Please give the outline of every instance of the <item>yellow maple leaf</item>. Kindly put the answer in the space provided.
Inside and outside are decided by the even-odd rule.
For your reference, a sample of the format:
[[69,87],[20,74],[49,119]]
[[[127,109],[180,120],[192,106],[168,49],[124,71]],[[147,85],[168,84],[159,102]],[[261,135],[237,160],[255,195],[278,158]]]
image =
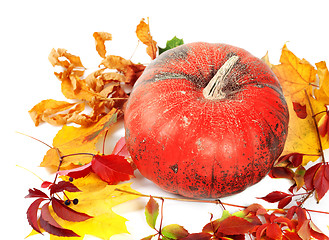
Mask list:
[[285,96],[290,96],[292,102],[299,102],[302,106],[306,104],[305,94],[304,89],[309,93],[311,93],[313,83],[316,81],[316,71],[314,67],[310,63],[304,59],[300,59],[289,50],[285,44],[282,49],[282,53],[280,59],[280,65],[273,65],[272,68],[273,71],[278,78],[282,87]]
[[329,72],[325,62],[324,61],[320,61],[322,62],[316,63],[317,70],[317,74],[319,78],[319,89],[314,89],[314,94],[317,100],[324,102],[325,104],[329,104]]
[[[321,118],[326,110],[326,102],[313,96],[313,91],[316,86],[315,83],[320,70],[324,77],[325,73],[318,67],[323,65],[317,65],[318,71],[308,62],[304,59],[301,60],[296,56],[284,45],[283,47],[279,65],[271,65],[266,54],[263,59],[272,69],[279,80],[283,90],[288,106],[290,119],[289,122],[288,135],[282,155],[296,152],[306,154],[303,159],[303,165],[310,161],[314,161],[318,159],[321,153],[321,149],[316,127],[317,123]],[[298,117],[294,109],[294,103],[307,107],[306,108],[305,118]],[[322,149],[329,148],[328,136],[320,138]]]
[[[71,154],[80,153],[86,153],[95,154],[97,153],[95,144],[98,140],[105,132],[109,127],[117,121],[117,113],[115,109],[112,109],[112,111],[102,118],[95,124],[89,127],[77,127],[64,125],[60,131],[57,134],[53,140],[53,148],[49,149],[44,157],[43,161],[41,162],[40,166],[48,168],[52,172],[57,170],[59,163],[59,154],[62,156]],[[67,169],[72,168],[72,164],[75,165],[83,165],[91,161],[91,157],[82,155],[74,155],[76,156],[65,157],[61,165],[61,169]]]

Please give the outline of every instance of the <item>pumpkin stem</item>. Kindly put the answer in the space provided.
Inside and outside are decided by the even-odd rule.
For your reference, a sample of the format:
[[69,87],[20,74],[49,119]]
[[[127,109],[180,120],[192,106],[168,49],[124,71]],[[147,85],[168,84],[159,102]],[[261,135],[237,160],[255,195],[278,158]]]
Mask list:
[[226,96],[225,92],[222,91],[223,87],[226,85],[225,80],[225,79],[228,75],[232,69],[239,58],[238,56],[232,56],[223,64],[214,76],[203,90],[203,94],[206,99],[216,100],[220,99],[224,99]]

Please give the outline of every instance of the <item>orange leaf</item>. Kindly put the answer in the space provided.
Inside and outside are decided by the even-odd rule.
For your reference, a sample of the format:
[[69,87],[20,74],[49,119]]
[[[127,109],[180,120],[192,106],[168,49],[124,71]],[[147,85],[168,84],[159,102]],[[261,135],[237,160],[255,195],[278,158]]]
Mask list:
[[104,42],[110,40],[112,40],[112,35],[110,33],[104,32],[94,32],[93,36],[95,39],[96,49],[99,55],[103,58],[105,58],[106,52],[106,50]]
[[153,39],[150,33],[149,23],[145,23],[145,19],[143,18],[138,25],[136,29],[136,34],[138,38],[141,42],[147,46],[147,50],[146,48],[147,53],[151,58],[152,60],[156,58],[157,50],[157,42],[153,40]]
[[[42,122],[46,121],[50,121],[50,120],[55,118],[52,116],[58,113],[69,109],[73,107],[77,103],[69,103],[65,101],[57,101],[52,99],[48,99],[42,101],[34,106],[29,112],[30,115],[35,124],[35,126],[37,126]],[[78,111],[80,110],[75,110]]]

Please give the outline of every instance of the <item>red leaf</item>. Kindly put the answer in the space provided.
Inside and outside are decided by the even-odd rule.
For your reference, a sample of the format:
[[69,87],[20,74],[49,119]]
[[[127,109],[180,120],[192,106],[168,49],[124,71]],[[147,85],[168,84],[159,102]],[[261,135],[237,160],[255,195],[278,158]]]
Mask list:
[[288,205],[292,200],[292,196],[287,196],[289,197],[283,198],[283,199],[279,201],[278,208],[281,209],[282,209]]
[[314,188],[313,180],[316,173],[318,169],[322,164],[323,163],[319,163],[306,170],[304,177],[305,187],[306,185],[307,190],[313,190]]
[[220,232],[226,235],[236,235],[248,233],[255,225],[252,223],[242,218],[234,216],[231,216],[227,218],[220,222],[219,229],[218,227],[217,232]]
[[272,223],[268,225],[266,231],[266,236],[270,238],[271,239],[278,240],[282,239],[282,233],[281,229],[278,224],[274,223]]
[[320,121],[321,122],[318,128],[320,135],[323,137],[327,134],[329,133],[329,115],[328,117],[329,112],[327,112]]
[[283,164],[283,162],[285,166],[289,166],[292,165],[293,167],[297,167],[301,165],[302,163],[304,154],[298,153],[294,152],[296,153],[292,153],[282,156],[278,159],[278,162],[276,165],[280,164],[278,165],[282,166],[280,165]]
[[321,165],[317,170],[314,176],[313,183],[314,187],[316,191],[316,197],[318,201],[320,201],[329,189],[329,181],[326,177],[327,165]]
[[50,187],[50,193],[51,195],[55,193],[63,191],[74,192],[78,192],[80,191],[75,185],[70,182],[65,181],[61,181],[56,184],[55,184]]
[[68,170],[64,170],[56,172],[60,175],[63,175],[68,176],[74,178],[81,178],[87,176],[91,171],[92,170],[91,163],[90,163],[83,165],[83,166]]
[[306,105],[303,106],[299,103],[293,102],[293,108],[295,112],[299,118],[304,119],[307,117]]
[[210,240],[212,237],[212,235],[208,233],[204,233],[203,232],[199,233],[193,233],[188,235],[187,237],[181,239],[184,240]]
[[84,221],[88,219],[92,218],[92,217],[84,213],[81,213],[74,210],[68,207],[59,200],[55,198],[52,198],[52,206],[55,213],[61,218],[68,221],[75,222],[79,222]]
[[53,184],[53,183],[48,181],[44,181],[41,185],[42,188],[47,188]]
[[123,156],[126,157],[130,157],[130,154],[127,148],[125,140],[125,137],[123,137],[119,139],[114,148],[112,154],[117,155]]
[[27,218],[29,223],[34,230],[40,233],[41,233],[38,222],[38,218],[37,214],[38,210],[39,207],[42,202],[43,201],[47,199],[42,198],[38,198],[31,204],[27,211]]
[[49,203],[45,203],[47,204],[44,204],[41,210],[40,222],[40,226],[47,232],[51,234],[56,236],[67,237],[81,237],[75,233],[71,230],[62,228],[55,220],[51,215],[49,209]]
[[31,189],[29,189],[29,193],[26,197],[25,195],[25,198],[48,198],[48,196],[43,192],[35,188]]
[[91,163],[92,167],[92,170],[104,181],[110,184],[116,184],[120,182],[121,181],[129,180],[133,174],[134,171],[131,165],[123,156],[113,155],[95,155]]
[[294,173],[291,169],[284,167],[273,167],[270,172],[269,175],[272,178],[282,178],[293,179]]
[[288,194],[283,192],[278,191],[274,191],[270,193],[264,197],[260,198],[257,199],[262,199],[268,202],[272,203],[277,202],[291,195]]
[[286,230],[282,231],[284,232],[283,236],[284,234],[285,238],[282,239],[293,240],[302,240],[298,235],[297,233]]
[[259,240],[260,240],[263,235],[269,224],[267,223],[265,224],[264,224],[258,227],[256,233],[256,239]]

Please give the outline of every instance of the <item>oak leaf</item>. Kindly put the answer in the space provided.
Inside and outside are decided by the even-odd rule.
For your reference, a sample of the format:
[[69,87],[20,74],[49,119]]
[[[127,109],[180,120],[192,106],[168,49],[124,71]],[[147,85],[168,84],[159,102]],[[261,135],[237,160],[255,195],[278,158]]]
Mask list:
[[[121,192],[115,190],[116,188],[132,192],[138,193],[129,187],[131,183],[116,185],[109,185],[104,183],[96,174],[92,173],[85,178],[75,179],[73,182],[75,186],[79,188],[82,192],[66,192],[67,196],[71,199],[77,198],[80,202],[76,205],[70,206],[73,210],[94,217],[85,221],[79,222],[73,222],[65,221],[54,214],[55,219],[63,228],[71,230],[82,237],[74,239],[83,239],[83,236],[90,235],[103,239],[110,239],[111,235],[122,233],[128,233],[125,225],[126,219],[113,212],[112,208],[122,203],[138,198],[138,196]],[[62,239],[55,236],[51,236],[51,240],[59,240]]]
[[151,58],[152,60],[156,58],[157,52],[157,42],[153,40],[150,31],[149,23],[146,23],[144,18],[142,18],[136,29],[136,34],[138,38],[141,42],[147,46],[147,50],[146,48],[147,53]]

